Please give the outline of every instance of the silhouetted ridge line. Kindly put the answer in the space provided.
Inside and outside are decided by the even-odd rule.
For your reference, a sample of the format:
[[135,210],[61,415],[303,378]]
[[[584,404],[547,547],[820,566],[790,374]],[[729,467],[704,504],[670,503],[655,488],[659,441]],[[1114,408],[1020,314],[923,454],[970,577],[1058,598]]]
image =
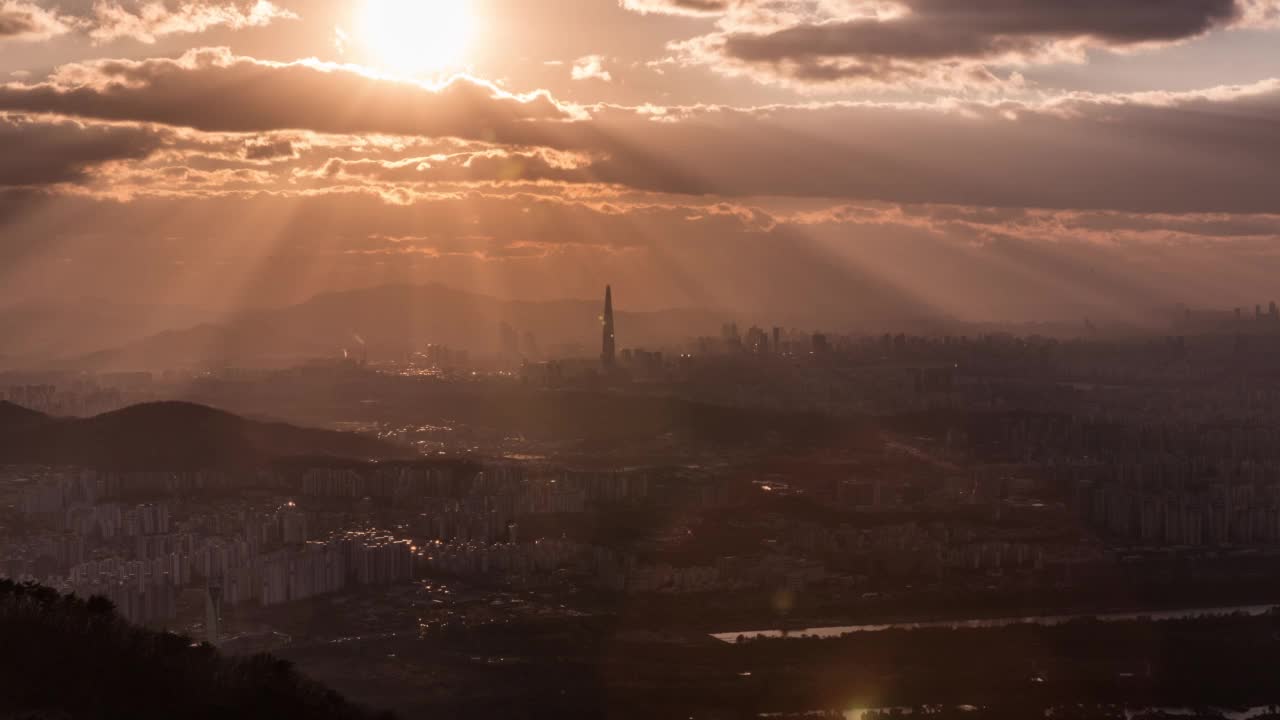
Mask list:
[[10,431],[15,429],[26,428],[45,423],[51,422],[53,419],[43,413],[20,406],[8,401],[0,401],[0,431]]
[[9,430],[0,436],[0,462],[70,464],[122,469],[151,470],[176,470],[251,467],[290,457],[306,455],[361,459],[408,458],[412,453],[379,440],[347,433],[298,427],[282,423],[258,422],[206,406],[179,402],[165,402],[139,405],[85,419],[40,417],[3,425]]
[[117,616],[110,601],[97,597],[85,600],[40,586],[0,580],[0,633],[5,651],[0,654],[0,716],[50,718],[129,718],[133,720],[184,718],[307,718],[313,720],[362,720],[373,717],[325,686],[300,676],[290,663],[265,654],[229,659],[209,645],[194,645],[188,637],[134,627]]

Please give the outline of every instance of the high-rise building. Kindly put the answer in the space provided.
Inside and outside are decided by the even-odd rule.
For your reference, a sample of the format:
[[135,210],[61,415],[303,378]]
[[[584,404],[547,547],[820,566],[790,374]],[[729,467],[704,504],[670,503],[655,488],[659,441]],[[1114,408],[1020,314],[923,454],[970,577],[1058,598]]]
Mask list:
[[829,353],[831,348],[828,338],[825,334],[815,333],[812,337],[812,353],[819,355],[825,355]]
[[607,371],[615,369],[616,363],[616,341],[611,286],[606,286],[604,313],[602,318],[603,324],[603,331],[601,361],[603,369]]
[[503,358],[509,360],[519,356],[519,336],[517,330],[505,321],[500,323],[499,330],[499,342]]
[[521,351],[524,356],[529,359],[537,359],[541,354],[535,334],[531,331],[525,331],[522,336],[521,345]]
[[214,585],[210,585],[205,587],[205,605],[206,619],[205,623],[206,641],[212,645],[217,645],[221,639],[222,587]]

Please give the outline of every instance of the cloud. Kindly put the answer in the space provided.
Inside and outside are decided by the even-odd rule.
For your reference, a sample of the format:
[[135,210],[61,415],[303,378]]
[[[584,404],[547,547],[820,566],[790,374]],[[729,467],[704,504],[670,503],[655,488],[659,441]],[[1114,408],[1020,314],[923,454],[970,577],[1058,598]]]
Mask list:
[[268,0],[250,0],[246,2],[184,2],[174,7],[158,0],[141,1],[95,0],[92,11],[94,25],[88,35],[97,42],[108,42],[123,38],[129,38],[152,45],[161,37],[180,34],[196,34],[219,26],[234,30],[255,27],[264,27],[278,20],[297,19],[297,15],[274,4]]
[[87,126],[76,122],[25,118],[0,115],[0,147],[6,148],[0,155],[0,187],[23,187],[32,188],[60,183],[73,183],[85,180],[90,170],[105,163],[145,158],[160,147],[163,139],[155,132],[140,128],[103,126]]
[[[520,136],[541,149],[511,145],[426,149],[397,137],[358,153],[335,154],[333,142],[281,167],[278,182],[306,181],[310,186],[357,185],[391,197],[449,183],[557,183],[563,193],[632,189],[656,193],[729,198],[781,197],[1020,208],[1028,207],[1158,213],[1218,212],[1249,213],[1280,212],[1280,146],[1273,142],[1272,118],[1280,117],[1280,80],[1250,86],[1214,88],[1198,92],[1127,95],[1071,95],[1039,103],[1018,102],[913,104],[817,103],[795,106],[653,108],[594,107],[590,119]],[[554,152],[545,146],[553,141],[566,149]]]
[[942,103],[925,105],[832,103],[751,108],[667,108],[653,120],[602,109],[593,112],[597,135],[607,139],[589,172],[595,181],[655,191],[728,196],[780,196],[873,199],[891,202],[1169,212],[1280,212],[1280,146],[1274,142],[1274,119],[1280,116],[1280,80],[1248,86],[1215,88],[1199,92],[1128,95],[1072,95],[1041,103]]
[[[942,101],[931,103],[821,102],[753,107],[565,106],[543,92],[517,96],[464,77],[437,88],[369,76],[352,68],[311,62],[273,63],[235,56],[225,50],[200,50],[174,60],[111,60],[61,67],[47,82],[0,84],[0,109],[169,125],[217,133],[244,133],[219,162],[276,165],[279,182],[354,183],[390,197],[407,198],[427,185],[447,183],[557,183],[563,192],[599,192],[606,186],[661,193],[731,197],[780,196],[915,203],[1150,212],[1277,212],[1280,208],[1280,145],[1274,142],[1273,118],[1280,117],[1280,80],[1178,93],[1070,94],[1035,102]],[[276,141],[295,130],[348,138],[389,136],[378,154],[342,155],[319,149],[303,158]],[[424,150],[414,141],[458,137],[476,147]],[[169,166],[195,167],[188,159],[165,156]]]
[[512,152],[500,150],[404,158],[395,160],[330,158],[318,169],[297,171],[294,177],[338,180],[354,178],[371,180],[382,183],[506,183],[546,181],[564,183],[591,183],[590,172],[585,166],[585,159],[542,151]]
[[53,11],[24,0],[3,0],[0,4],[0,43],[8,40],[33,42],[42,41],[70,32],[73,28],[72,22]]
[[220,2],[209,0],[186,0],[176,3],[171,0],[93,0],[92,6],[64,14],[25,0],[0,0],[0,42],[7,40],[41,41],[75,32],[83,32],[95,42],[104,43],[126,38],[152,45],[160,38],[181,34],[194,34],[221,27],[234,30],[266,26],[279,20],[296,19],[297,15],[276,5],[268,0],[239,0]]
[[730,0],[620,0],[620,4],[623,8],[644,14],[662,14],[696,16],[714,16],[725,12],[731,5]]
[[1246,27],[1263,28],[1274,28],[1280,26],[1280,3],[1275,0],[1242,0],[1243,14],[1240,24]]
[[[1278,14],[1275,0],[1079,0],[1068,4],[1051,0],[900,0],[896,2],[823,2],[815,0],[786,4],[765,0],[741,0],[708,5],[703,11],[720,13],[719,30],[673,45],[681,62],[707,65],[726,74],[806,87],[845,86],[881,87],[907,85],[949,89],[986,87],[1017,80],[1010,71],[1033,65],[1085,61],[1089,50],[1127,51],[1189,40],[1217,29],[1274,23]],[[648,11],[661,7],[680,13],[681,4],[647,0]]]
[[571,70],[571,77],[575,80],[582,80],[595,79],[607,82],[612,81],[611,73],[603,68],[604,58],[600,55],[587,55],[576,60]]
[[774,215],[776,223],[802,226],[909,227],[935,235],[984,245],[1013,239],[1033,243],[1089,243],[1100,246],[1153,247],[1179,246],[1209,248],[1229,242],[1240,247],[1263,248],[1280,239],[1280,214],[1185,213],[1181,214],[1057,210],[940,205],[912,205],[862,203],[829,206]]
[[265,161],[287,159],[297,159],[298,151],[293,142],[286,138],[259,138],[244,142],[243,153],[244,158],[248,160]]
[[0,86],[0,108],[102,119],[150,122],[217,132],[256,132],[290,129],[305,129],[327,133],[380,133],[400,135],[449,136],[513,143],[525,142],[537,121],[561,121],[571,116],[545,93],[517,96],[473,79],[458,77],[439,88],[375,77],[349,67],[309,61],[277,63],[236,56],[223,47],[193,50],[176,59],[108,60],[63,66],[47,81],[39,84],[12,83]]

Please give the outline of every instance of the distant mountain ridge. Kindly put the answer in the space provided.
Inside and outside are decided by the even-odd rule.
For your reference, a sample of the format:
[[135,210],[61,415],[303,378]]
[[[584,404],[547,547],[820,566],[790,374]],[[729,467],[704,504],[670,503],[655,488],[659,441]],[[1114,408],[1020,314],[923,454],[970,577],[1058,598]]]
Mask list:
[[119,303],[101,298],[66,298],[53,301],[34,301],[0,308],[0,337],[4,338],[4,351],[0,358],[0,367],[43,366],[49,359],[77,356],[103,348],[140,340],[169,328],[187,326],[214,318],[215,313],[195,307],[146,305]]
[[412,452],[379,440],[353,434],[251,420],[206,406],[178,402],[148,403],[89,418],[56,418],[0,401],[0,463],[69,464],[132,470],[174,470],[249,467],[298,456],[327,456],[358,459],[412,457]]
[[[570,300],[535,302],[505,300],[433,284],[417,285],[391,285],[322,294],[298,305],[240,313],[224,322],[159,333],[139,341],[79,358],[73,365],[89,369],[136,369],[177,367],[284,366],[308,358],[340,355],[343,349],[367,351],[373,356],[396,357],[433,343],[485,354],[498,349],[501,324],[506,323],[522,337],[528,331],[542,348],[576,344],[587,357],[595,352],[600,339],[602,301]],[[653,347],[663,341],[693,335],[718,333],[725,314],[707,310],[675,310],[644,312],[616,312],[620,347]],[[625,294],[617,302],[625,309]]]

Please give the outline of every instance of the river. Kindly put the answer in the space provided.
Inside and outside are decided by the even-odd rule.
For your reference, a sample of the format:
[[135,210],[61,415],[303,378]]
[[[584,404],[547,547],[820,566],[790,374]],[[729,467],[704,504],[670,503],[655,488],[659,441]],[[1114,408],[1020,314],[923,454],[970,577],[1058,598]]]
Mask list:
[[1280,608],[1277,604],[1180,609],[1172,610],[1102,613],[1085,613],[1054,615],[890,623],[823,627],[787,630],[778,629],[715,633],[711,636],[723,642],[734,643],[740,637],[747,639],[770,638],[831,638],[860,633],[894,630],[955,629],[991,629],[1023,624],[1054,626],[1081,619],[1091,618],[1103,622],[1117,622],[1141,620],[1162,621],[1208,616],[1223,616],[1237,614],[1260,616]]

